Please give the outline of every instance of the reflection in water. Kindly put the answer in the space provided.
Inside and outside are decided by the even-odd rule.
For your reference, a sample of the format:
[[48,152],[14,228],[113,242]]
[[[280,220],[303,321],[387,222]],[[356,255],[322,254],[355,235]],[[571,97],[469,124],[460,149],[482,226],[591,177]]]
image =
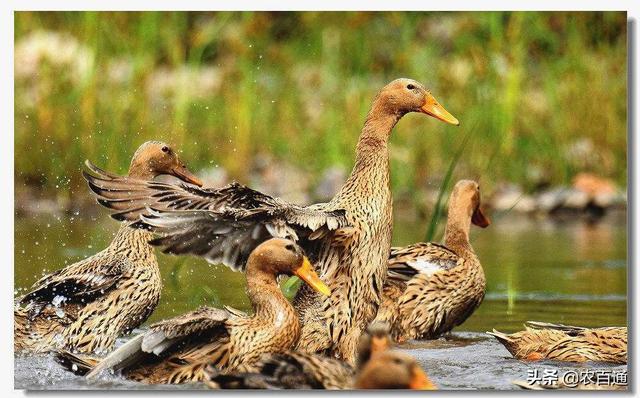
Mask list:
[[[626,225],[624,220],[612,220],[593,225],[574,223],[559,224],[549,220],[539,221],[515,217],[500,218],[485,230],[472,229],[472,243],[484,267],[487,279],[487,295],[484,302],[471,318],[455,330],[484,331],[494,328],[508,332],[520,329],[525,320],[535,320],[592,326],[626,324]],[[101,250],[111,239],[118,223],[106,218],[88,219],[43,217],[36,219],[19,218],[15,224],[15,276],[16,296],[20,294],[45,273],[50,272]],[[198,258],[170,256],[158,253],[164,286],[161,302],[149,321],[154,321],[194,309],[200,305],[230,305],[242,310],[249,310],[249,302],[244,291],[244,277],[220,265],[211,265]],[[397,221],[394,227],[394,243],[400,245],[422,240],[424,222],[409,222]]]

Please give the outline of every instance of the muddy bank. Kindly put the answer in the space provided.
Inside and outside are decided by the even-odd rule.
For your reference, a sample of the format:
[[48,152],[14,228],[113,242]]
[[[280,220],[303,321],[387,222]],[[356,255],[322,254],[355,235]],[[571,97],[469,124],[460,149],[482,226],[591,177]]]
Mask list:
[[[502,216],[508,214],[526,215],[538,218],[542,217],[580,219],[593,222],[610,213],[625,213],[627,204],[626,189],[615,185],[613,181],[588,173],[578,173],[569,185],[551,186],[542,183],[532,193],[517,184],[504,182],[482,187],[483,206],[490,212]],[[329,201],[347,179],[348,171],[337,167],[331,167],[323,171],[318,179],[313,179],[310,174],[283,161],[278,160],[268,155],[257,156],[250,168],[247,180],[242,182],[260,191],[300,204]],[[70,191],[52,192],[41,190],[35,184],[20,183],[15,186],[15,209],[17,217],[43,214],[96,216],[103,213],[86,186],[81,183]],[[428,219],[435,207],[442,182],[435,177],[410,192],[401,188],[395,193],[395,208],[400,218]],[[232,181],[224,167],[216,166],[197,172],[207,187],[220,187]],[[176,180],[170,176],[160,176],[159,180]]]

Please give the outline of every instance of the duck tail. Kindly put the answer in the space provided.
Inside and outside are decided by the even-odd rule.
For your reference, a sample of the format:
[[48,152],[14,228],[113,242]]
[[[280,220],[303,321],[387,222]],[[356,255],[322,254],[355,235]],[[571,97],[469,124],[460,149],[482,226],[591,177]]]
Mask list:
[[508,343],[512,343],[513,341],[509,335],[502,332],[500,332],[495,329],[494,329],[490,332],[485,332],[488,334],[495,337],[497,339],[502,343],[504,344]]
[[566,333],[579,332],[583,331],[587,328],[582,327],[551,323],[535,321],[527,321],[525,326],[535,329],[549,329],[562,331]]
[[77,375],[82,376],[86,375],[89,372],[96,366],[100,359],[87,355],[81,355],[72,353],[68,351],[60,351],[55,353],[55,360],[67,370]]

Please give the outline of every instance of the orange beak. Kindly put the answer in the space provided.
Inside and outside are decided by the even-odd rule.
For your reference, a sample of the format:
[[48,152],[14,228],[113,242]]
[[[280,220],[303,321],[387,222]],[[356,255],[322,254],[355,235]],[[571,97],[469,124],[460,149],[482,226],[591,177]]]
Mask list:
[[426,96],[424,105],[420,108],[420,112],[424,113],[437,119],[442,121],[456,126],[460,124],[457,118],[452,115],[441,105],[438,102],[431,94],[427,93]]
[[412,371],[412,377],[409,386],[410,389],[415,390],[437,390],[436,385],[431,381],[423,370],[419,366],[415,366]]
[[171,170],[170,174],[171,174],[180,179],[184,181],[201,187],[203,183],[199,178],[192,173],[184,166],[184,165],[180,164]]
[[382,352],[387,350],[390,348],[388,339],[384,337],[372,337],[371,342],[371,356],[375,353]]
[[482,211],[479,206],[478,206],[472,215],[472,219],[471,220],[473,224],[482,228],[485,228],[491,224],[490,220],[487,216],[486,217]]
[[331,292],[329,287],[322,281],[313,269],[311,264],[306,256],[304,255],[302,263],[299,268],[294,271],[294,274],[300,278],[304,281],[316,291],[327,296],[330,296]]

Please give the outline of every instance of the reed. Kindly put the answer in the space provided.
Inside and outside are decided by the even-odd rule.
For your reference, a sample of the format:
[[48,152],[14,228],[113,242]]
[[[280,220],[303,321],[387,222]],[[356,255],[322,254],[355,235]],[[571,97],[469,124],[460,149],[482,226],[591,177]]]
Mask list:
[[[79,172],[86,157],[111,170],[124,171],[134,150],[143,140],[162,139],[175,143],[184,153],[185,160],[196,170],[220,165],[228,170],[232,178],[246,180],[256,153],[269,152],[318,178],[327,167],[351,168],[353,149],[371,98],[385,82],[403,75],[425,82],[440,101],[465,125],[475,121],[473,144],[457,160],[449,179],[466,178],[482,169],[484,191],[501,181],[516,182],[531,191],[541,184],[567,184],[577,171],[592,171],[626,185],[626,17],[624,13],[469,12],[453,13],[297,13],[15,12],[15,183],[38,187],[48,194],[72,199],[83,183]],[[411,195],[428,181],[441,181],[461,145],[460,130],[415,116],[402,119],[391,142],[393,189]]]

